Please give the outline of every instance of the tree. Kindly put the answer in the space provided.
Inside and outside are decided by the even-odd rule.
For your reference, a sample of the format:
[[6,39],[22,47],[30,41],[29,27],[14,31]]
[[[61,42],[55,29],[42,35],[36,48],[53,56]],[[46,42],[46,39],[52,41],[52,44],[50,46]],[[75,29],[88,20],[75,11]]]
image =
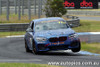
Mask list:
[[63,2],[64,4],[64,0],[47,0],[47,2],[44,10],[46,14],[47,17],[61,17],[61,16],[66,14],[67,13],[67,9],[65,8]]

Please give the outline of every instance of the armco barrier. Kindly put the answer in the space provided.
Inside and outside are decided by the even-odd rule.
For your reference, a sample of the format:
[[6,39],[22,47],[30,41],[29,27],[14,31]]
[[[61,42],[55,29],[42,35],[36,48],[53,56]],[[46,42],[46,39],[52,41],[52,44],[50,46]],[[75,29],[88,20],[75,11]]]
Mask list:
[[[13,31],[25,31],[27,28],[29,24],[27,23],[14,23],[12,24],[0,24],[0,32],[4,32]],[[73,27],[76,27],[80,25],[80,19],[79,21],[78,17],[72,16],[68,16],[70,15],[64,17],[66,17],[72,19],[67,21],[70,26],[71,23]]]
[[23,23],[19,24],[15,23],[17,24],[0,24],[0,32],[1,32],[14,31],[25,31],[27,29],[28,25],[28,23]]
[[70,19],[71,20],[67,20],[67,23],[73,27],[77,27],[80,26],[80,19],[79,18],[75,16],[67,15],[68,16],[64,16],[66,17]]

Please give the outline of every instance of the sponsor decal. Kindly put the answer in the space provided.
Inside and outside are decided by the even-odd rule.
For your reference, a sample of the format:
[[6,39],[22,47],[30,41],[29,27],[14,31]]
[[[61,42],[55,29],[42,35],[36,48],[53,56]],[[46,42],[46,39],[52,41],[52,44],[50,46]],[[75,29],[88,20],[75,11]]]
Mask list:
[[57,23],[62,24],[66,24],[66,22],[60,21]]
[[55,43],[50,43],[54,45],[64,44],[64,42],[59,42]]
[[70,9],[98,9],[98,4],[99,0],[64,0],[64,7]]

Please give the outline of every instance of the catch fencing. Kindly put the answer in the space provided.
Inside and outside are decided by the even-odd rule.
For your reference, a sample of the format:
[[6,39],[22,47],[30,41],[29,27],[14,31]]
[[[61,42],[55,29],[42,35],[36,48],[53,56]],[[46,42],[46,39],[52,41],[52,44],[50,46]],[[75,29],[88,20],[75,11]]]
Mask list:
[[41,15],[45,13],[43,11],[44,7],[45,3],[46,5],[46,0],[0,0],[0,15],[6,14],[6,19],[9,20],[9,15],[12,14],[17,14],[18,16],[19,21],[21,19],[21,15],[23,15],[27,14],[29,18],[30,20],[32,15],[36,16],[37,15],[39,19]]

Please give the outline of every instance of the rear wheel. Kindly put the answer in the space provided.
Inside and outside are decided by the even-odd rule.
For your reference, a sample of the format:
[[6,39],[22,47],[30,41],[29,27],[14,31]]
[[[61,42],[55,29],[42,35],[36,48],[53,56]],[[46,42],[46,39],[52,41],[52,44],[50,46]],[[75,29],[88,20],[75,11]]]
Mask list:
[[26,52],[31,52],[31,51],[28,46],[25,40],[25,48]]
[[81,44],[79,42],[79,47],[77,48],[71,49],[73,53],[74,52],[79,52],[81,49]]

